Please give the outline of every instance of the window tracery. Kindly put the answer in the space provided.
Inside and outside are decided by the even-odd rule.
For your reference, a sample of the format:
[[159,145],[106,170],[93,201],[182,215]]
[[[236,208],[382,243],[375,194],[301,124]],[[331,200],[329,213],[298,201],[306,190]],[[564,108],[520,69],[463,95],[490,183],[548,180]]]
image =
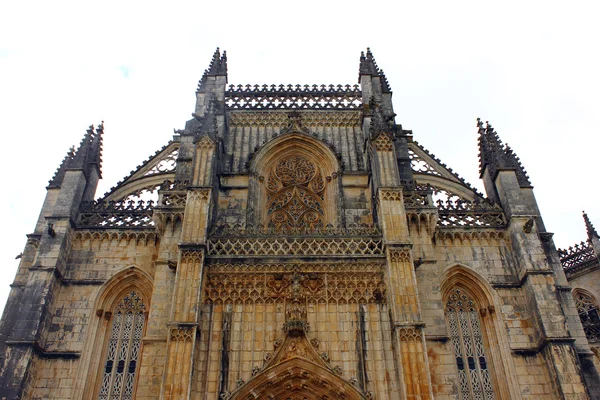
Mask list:
[[586,336],[589,340],[600,340],[600,317],[597,304],[591,296],[581,291],[576,291],[574,294],[577,310]]
[[99,393],[98,400],[132,400],[138,361],[140,353],[141,342],[145,321],[145,304],[136,292],[132,291],[119,303],[112,315],[113,320]]
[[326,187],[326,183],[320,168],[307,158],[299,155],[293,155],[280,159],[268,173],[266,186],[267,192],[267,223],[275,226],[277,230],[285,230],[291,228],[313,229],[323,225],[325,218],[324,196]]
[[479,313],[474,300],[461,289],[454,289],[445,304],[445,313],[451,336],[453,351],[455,356],[459,380],[459,391],[461,400],[467,400],[471,399],[482,400],[495,399],[494,392],[481,327]]

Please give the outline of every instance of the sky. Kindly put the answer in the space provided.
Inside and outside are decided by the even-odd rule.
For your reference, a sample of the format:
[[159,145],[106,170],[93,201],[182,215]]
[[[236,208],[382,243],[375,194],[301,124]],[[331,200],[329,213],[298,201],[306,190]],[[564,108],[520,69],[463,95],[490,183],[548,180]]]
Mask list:
[[599,2],[507,1],[500,2],[464,1],[392,1],[388,2],[320,1],[256,1],[168,2],[108,1],[97,2],[27,1],[0,2],[0,131],[6,167],[1,170],[3,185],[1,200],[5,224],[0,234],[0,310],[4,307],[19,261],[14,259],[24,248],[27,234],[32,232],[45,195],[45,187],[70,146],[78,144],[88,126],[105,121],[103,178],[96,194],[100,196],[171,139],[174,129],[182,129],[194,110],[196,86],[216,47],[227,51],[230,84],[357,84],[360,51],[370,47],[392,86],[396,121],[412,131],[415,139],[482,192],[484,187],[479,180],[476,117],[490,121],[505,142],[509,143],[521,159],[530,176],[547,230],[554,233],[557,247],[566,247],[587,238],[580,211],[585,210],[600,229],[600,187],[597,181],[599,139],[598,114],[600,104]]

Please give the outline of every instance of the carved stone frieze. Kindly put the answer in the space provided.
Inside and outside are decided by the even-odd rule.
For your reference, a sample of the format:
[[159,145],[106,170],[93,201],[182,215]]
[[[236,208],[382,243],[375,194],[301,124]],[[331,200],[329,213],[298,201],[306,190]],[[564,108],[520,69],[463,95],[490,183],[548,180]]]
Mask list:
[[[322,126],[360,126],[360,113],[353,111],[346,111],[342,112],[305,112],[299,113],[300,121],[303,126],[311,127]],[[284,112],[265,112],[237,113],[233,112],[228,114],[230,126],[250,126],[277,127],[282,128],[287,125],[289,121],[288,114]]]
[[152,231],[107,230],[101,230],[103,231],[80,229],[82,230],[76,230],[72,235],[72,239],[73,243],[89,242],[90,244],[95,243],[99,244],[105,242],[110,242],[114,241],[117,243],[124,241],[127,243],[133,242],[138,245],[154,245],[160,237],[156,232]]
[[193,339],[195,332],[195,327],[180,327],[176,328],[171,328],[169,332],[169,336],[171,341],[177,341],[181,342],[186,341],[190,341]]
[[376,303],[386,302],[386,291],[382,265],[368,264],[363,266],[359,262],[347,269],[344,264],[335,265],[336,269],[327,270],[328,264],[319,264],[306,267],[301,264],[293,266],[284,264],[249,266],[255,270],[235,273],[227,272],[236,267],[226,264],[208,265],[204,288],[204,302],[209,303],[238,303],[271,301],[280,302],[290,301],[288,312],[290,320],[305,320],[301,317],[307,312],[303,305],[309,302]]
[[393,143],[389,136],[387,134],[383,133],[379,135],[378,135],[376,139],[374,140],[373,141],[374,148],[379,152],[389,152],[393,150]]
[[411,258],[410,254],[410,250],[402,248],[403,249],[394,248],[390,248],[389,251],[389,257],[391,262],[410,262]]
[[381,200],[388,201],[400,201],[403,199],[402,190],[401,188],[384,188],[379,190]]
[[181,256],[181,261],[184,262],[202,262],[202,261],[204,257],[204,252],[201,250],[182,249]]

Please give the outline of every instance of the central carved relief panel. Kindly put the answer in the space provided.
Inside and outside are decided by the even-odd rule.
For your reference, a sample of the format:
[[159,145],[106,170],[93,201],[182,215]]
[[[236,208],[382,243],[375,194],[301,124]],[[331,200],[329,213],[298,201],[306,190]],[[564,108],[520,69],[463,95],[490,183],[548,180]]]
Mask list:
[[267,177],[267,222],[274,225],[279,231],[293,228],[313,229],[324,224],[325,219],[324,195],[326,183],[320,168],[307,158],[297,155],[280,159],[270,170]]

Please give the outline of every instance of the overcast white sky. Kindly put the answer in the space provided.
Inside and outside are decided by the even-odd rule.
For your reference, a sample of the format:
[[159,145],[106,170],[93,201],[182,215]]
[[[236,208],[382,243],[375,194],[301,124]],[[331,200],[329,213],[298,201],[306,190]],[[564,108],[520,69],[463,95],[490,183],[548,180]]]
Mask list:
[[77,144],[88,126],[105,120],[104,177],[98,190],[100,196],[172,137],[173,128],[182,128],[193,110],[197,83],[217,46],[228,51],[230,83],[335,83],[357,83],[359,53],[369,45],[392,85],[397,122],[414,131],[414,138],[483,192],[478,176],[476,117],[491,121],[503,140],[513,147],[529,172],[546,225],[560,248],[586,239],[581,213],[584,208],[600,229],[598,169],[600,89],[599,2],[506,1],[498,2],[427,1],[362,2],[344,1],[281,1],[143,2],[123,0],[95,2],[4,1],[0,5],[0,124],[5,162],[1,203],[6,215],[0,234],[0,310],[4,305],[27,235],[32,232],[45,194],[45,187],[70,146]]

